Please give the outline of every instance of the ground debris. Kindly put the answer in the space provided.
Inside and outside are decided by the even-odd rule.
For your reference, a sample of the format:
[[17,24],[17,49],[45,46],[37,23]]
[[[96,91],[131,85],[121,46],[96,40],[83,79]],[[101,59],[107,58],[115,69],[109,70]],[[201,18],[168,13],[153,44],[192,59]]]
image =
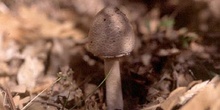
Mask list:
[[125,110],[154,110],[159,109],[170,110],[183,109],[181,110],[196,109],[205,109],[218,110],[220,105],[219,96],[219,78],[218,78],[220,67],[220,42],[219,1],[215,0],[210,1],[206,0],[167,0],[163,1],[153,0],[75,0],[23,0],[19,1],[13,0],[0,0],[0,110],[7,110],[12,108],[17,109],[40,110],[38,109],[47,110],[45,109],[55,110],[59,109],[66,110],[105,110],[107,105],[105,103],[105,85],[98,86],[104,79],[103,68],[103,60],[94,56],[86,49],[87,37],[91,22],[98,11],[108,5],[113,5],[118,7],[128,18],[132,25],[136,38],[136,46],[130,56],[121,58],[121,68],[123,91]]

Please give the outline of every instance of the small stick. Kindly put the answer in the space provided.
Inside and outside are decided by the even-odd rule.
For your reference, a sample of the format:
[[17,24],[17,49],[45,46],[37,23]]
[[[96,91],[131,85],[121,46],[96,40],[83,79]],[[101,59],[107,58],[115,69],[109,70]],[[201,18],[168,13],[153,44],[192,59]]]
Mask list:
[[59,77],[55,82],[48,87],[46,88],[33,98],[29,103],[24,106],[21,110],[25,110],[32,102],[44,92],[49,88],[55,84],[63,78],[61,77]]

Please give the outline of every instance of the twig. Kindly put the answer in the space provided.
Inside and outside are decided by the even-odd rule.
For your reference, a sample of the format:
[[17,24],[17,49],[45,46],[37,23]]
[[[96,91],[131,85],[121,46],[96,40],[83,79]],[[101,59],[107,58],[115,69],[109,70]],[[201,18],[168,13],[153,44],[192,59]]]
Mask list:
[[53,106],[59,109],[63,108],[58,104],[57,104],[50,102],[42,100],[36,100],[32,102],[38,102],[42,103]]
[[10,105],[12,110],[16,110],[16,106],[15,105],[12,97],[9,89],[6,87],[5,90],[8,97],[8,101]]
[[[7,87],[0,86],[1,91],[4,92],[4,101],[2,102],[6,103],[4,105],[7,103],[9,103],[9,108],[10,106],[11,110],[16,110],[16,107],[14,103],[13,99],[9,90]],[[7,97],[8,97],[8,98],[7,99]]]
[[59,77],[55,82],[48,87],[46,88],[33,98],[29,103],[24,106],[21,110],[25,110],[32,102],[44,92],[49,88],[62,79],[62,77]]

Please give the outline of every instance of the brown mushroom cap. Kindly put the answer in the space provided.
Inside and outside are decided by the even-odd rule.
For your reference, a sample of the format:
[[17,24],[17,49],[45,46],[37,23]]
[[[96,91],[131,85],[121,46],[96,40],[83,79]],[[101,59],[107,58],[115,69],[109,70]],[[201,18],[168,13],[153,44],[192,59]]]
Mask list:
[[89,41],[87,45],[88,50],[94,54],[96,56],[102,57],[105,58],[120,57],[128,54],[133,50],[134,46],[135,38],[134,33],[132,27],[127,18],[125,14],[121,12],[118,8],[110,6],[101,10],[96,16],[91,26],[89,33]]

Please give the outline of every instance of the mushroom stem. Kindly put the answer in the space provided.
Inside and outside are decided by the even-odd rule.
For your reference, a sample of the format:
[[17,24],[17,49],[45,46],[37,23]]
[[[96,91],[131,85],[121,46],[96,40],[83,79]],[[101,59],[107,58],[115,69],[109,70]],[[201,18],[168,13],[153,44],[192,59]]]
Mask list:
[[107,106],[107,110],[123,110],[123,100],[121,84],[120,67],[119,62],[119,58],[106,58],[104,62],[105,62],[105,73],[106,77],[108,74],[108,78],[106,80],[106,98]]

